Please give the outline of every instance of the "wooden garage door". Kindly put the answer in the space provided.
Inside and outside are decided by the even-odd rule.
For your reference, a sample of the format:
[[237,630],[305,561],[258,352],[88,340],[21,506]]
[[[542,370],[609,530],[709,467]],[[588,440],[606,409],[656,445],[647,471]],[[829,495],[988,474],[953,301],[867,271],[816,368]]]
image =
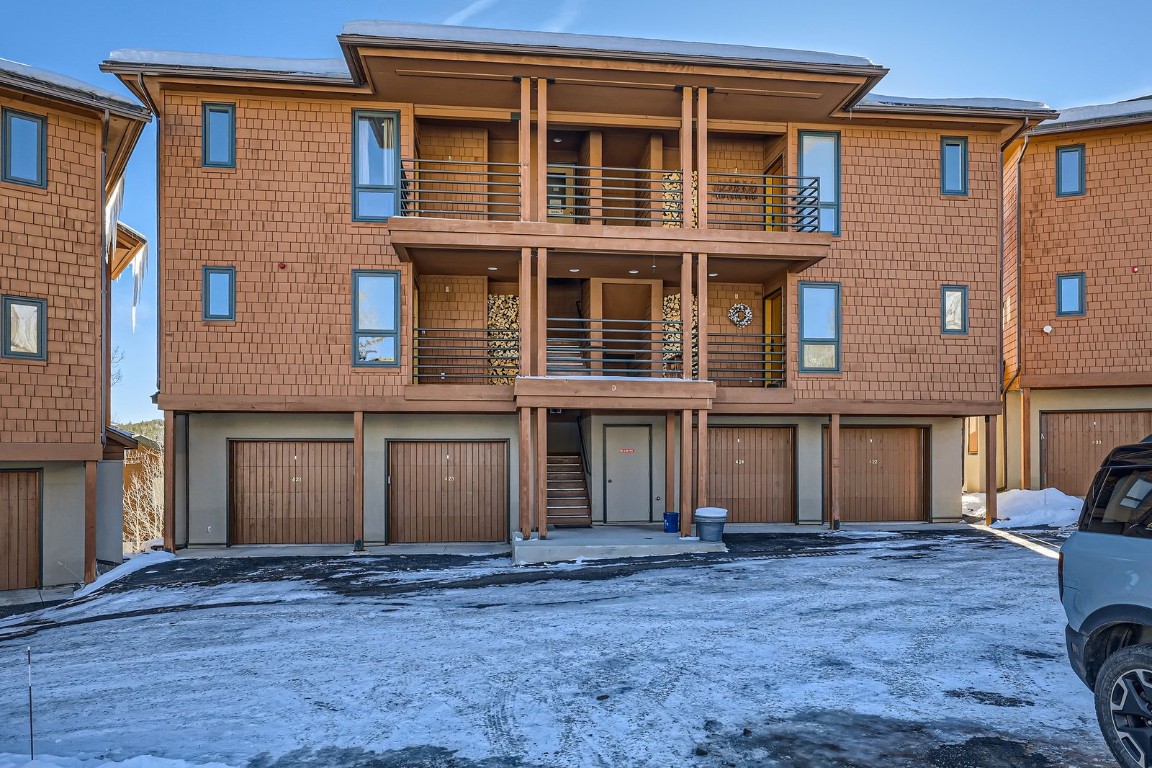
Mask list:
[[708,429],[709,458],[708,467],[709,504],[727,509],[730,523],[792,523],[795,518],[795,474],[794,429],[790,427],[741,427],[715,426]]
[[1152,433],[1152,411],[1112,411],[1108,412],[1042,412],[1040,417],[1041,431],[1041,487],[1055,487],[1065,493],[1078,496],[1085,496],[1092,479],[1104,458],[1117,445],[1138,442]]
[[352,441],[230,441],[231,519],[230,544],[298,544],[351,543],[353,539],[353,485],[354,481],[353,446]]
[[40,564],[40,476],[38,471],[0,471],[0,590],[35,588],[39,586]]
[[[927,448],[928,432],[926,428],[852,426],[841,428],[841,521],[846,522],[883,522],[924,521],[929,519],[927,496]],[[827,432],[825,428],[825,467],[829,466]]]
[[388,541],[398,543],[506,541],[508,537],[509,493],[507,443],[503,441],[394,441],[389,443],[389,476]]

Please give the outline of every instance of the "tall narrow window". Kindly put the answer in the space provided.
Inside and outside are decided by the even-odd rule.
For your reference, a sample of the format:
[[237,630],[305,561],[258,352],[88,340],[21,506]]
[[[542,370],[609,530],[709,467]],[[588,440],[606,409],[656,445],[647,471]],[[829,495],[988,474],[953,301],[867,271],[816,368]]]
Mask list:
[[803,282],[799,284],[800,372],[838,372],[840,368],[840,334],[841,328],[840,283],[813,283]]
[[353,364],[357,366],[394,366],[399,364],[399,288],[400,284],[399,273],[382,271],[354,271],[352,276],[353,282]]
[[968,148],[967,139],[963,137],[942,137],[941,142],[941,193],[947,195],[966,196],[968,192]]
[[815,178],[819,180],[818,224],[814,228],[819,231],[840,234],[840,134],[833,132],[813,132],[801,131],[799,135],[799,173],[800,177]]
[[1056,148],[1056,184],[1058,197],[1083,195],[1085,191],[1085,149],[1083,145],[1062,146]]
[[203,309],[202,316],[204,320],[235,320],[235,267],[203,267]]
[[968,305],[967,286],[955,285],[942,285],[941,290],[941,331],[945,334],[953,334],[962,335],[968,333]]
[[354,114],[353,201],[353,219],[359,221],[384,220],[396,214],[398,193],[399,159],[397,133],[398,115],[391,112],[370,112],[356,110]]
[[219,167],[234,168],[236,163],[235,150],[235,108],[234,104],[204,103],[202,110],[202,165],[209,167]]
[[1057,316],[1078,315],[1084,315],[1086,311],[1086,278],[1085,273],[1057,274],[1056,292],[1057,310]]
[[46,300],[9,296],[4,296],[0,302],[0,335],[2,339],[0,346],[0,355],[6,357],[42,360],[46,359],[46,343],[47,327]]
[[7,182],[43,188],[47,186],[46,119],[42,117],[3,108],[0,118],[0,179]]

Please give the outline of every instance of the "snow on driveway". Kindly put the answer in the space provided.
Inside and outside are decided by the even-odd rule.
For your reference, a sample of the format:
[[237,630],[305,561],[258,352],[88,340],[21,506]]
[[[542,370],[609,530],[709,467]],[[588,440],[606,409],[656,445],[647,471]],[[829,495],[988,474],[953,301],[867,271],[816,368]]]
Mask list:
[[334,559],[324,579],[286,559],[277,578],[180,581],[190,561],[163,563],[125,581],[81,601],[0,621],[0,754],[0,768],[23,765],[27,733],[25,647],[34,651],[38,751],[65,757],[59,764],[87,768],[136,757],[133,766],[219,764],[257,768],[338,768],[342,766],[747,766],[1008,766],[1112,766],[1095,724],[1091,695],[1067,666],[1053,561],[981,533],[851,538],[851,534],[812,535],[805,544],[684,560],[524,569],[493,558],[389,577],[390,558]]

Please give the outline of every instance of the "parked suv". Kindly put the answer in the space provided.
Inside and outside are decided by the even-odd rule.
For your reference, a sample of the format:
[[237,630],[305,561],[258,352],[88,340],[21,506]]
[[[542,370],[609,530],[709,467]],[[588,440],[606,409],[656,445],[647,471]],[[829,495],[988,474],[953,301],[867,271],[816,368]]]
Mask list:
[[1106,743],[1124,768],[1152,768],[1152,436],[1137,444],[1118,447],[1105,459],[1087,494],[1076,532],[1070,536],[1060,551],[1060,596],[1068,618],[1066,640],[1069,659],[1076,672],[1094,693],[1096,712]]

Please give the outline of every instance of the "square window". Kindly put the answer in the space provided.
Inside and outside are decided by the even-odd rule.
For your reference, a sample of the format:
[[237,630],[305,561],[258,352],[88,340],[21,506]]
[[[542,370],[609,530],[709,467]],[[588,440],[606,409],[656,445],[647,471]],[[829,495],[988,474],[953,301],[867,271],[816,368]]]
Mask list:
[[47,186],[46,118],[8,109],[3,109],[0,119],[0,179],[6,182],[42,188]]
[[235,168],[235,104],[204,103],[202,109],[202,165],[208,167]]
[[1086,278],[1084,273],[1057,275],[1056,293],[1057,315],[1084,315],[1086,311]]
[[806,180],[813,178],[818,180],[819,202],[814,210],[801,212],[813,223],[805,227],[805,231],[829,232],[835,235],[840,234],[840,134],[833,132],[818,132],[800,131],[799,136],[799,176]]
[[967,139],[963,137],[942,137],[941,142],[941,193],[947,195],[964,196],[968,195],[968,152]]
[[399,366],[399,328],[400,284],[399,273],[383,271],[354,271],[352,276],[353,284],[353,366]]
[[0,353],[3,357],[46,360],[47,317],[45,300],[10,296],[4,296],[0,305],[0,334],[2,338]]
[[1085,194],[1085,154],[1083,145],[1056,147],[1056,184],[1058,197],[1076,196]]
[[400,163],[398,145],[398,115],[393,112],[371,112],[356,110],[353,114],[354,143],[353,150],[353,219],[359,221],[375,221],[384,220],[396,214],[398,209]]
[[968,305],[967,286],[953,285],[942,285],[941,290],[941,331],[945,334],[963,335],[968,333]]
[[800,372],[840,372],[840,283],[806,283],[799,284],[799,320]]
[[208,321],[235,320],[235,267],[209,267],[205,266],[203,270],[203,297],[202,318]]

